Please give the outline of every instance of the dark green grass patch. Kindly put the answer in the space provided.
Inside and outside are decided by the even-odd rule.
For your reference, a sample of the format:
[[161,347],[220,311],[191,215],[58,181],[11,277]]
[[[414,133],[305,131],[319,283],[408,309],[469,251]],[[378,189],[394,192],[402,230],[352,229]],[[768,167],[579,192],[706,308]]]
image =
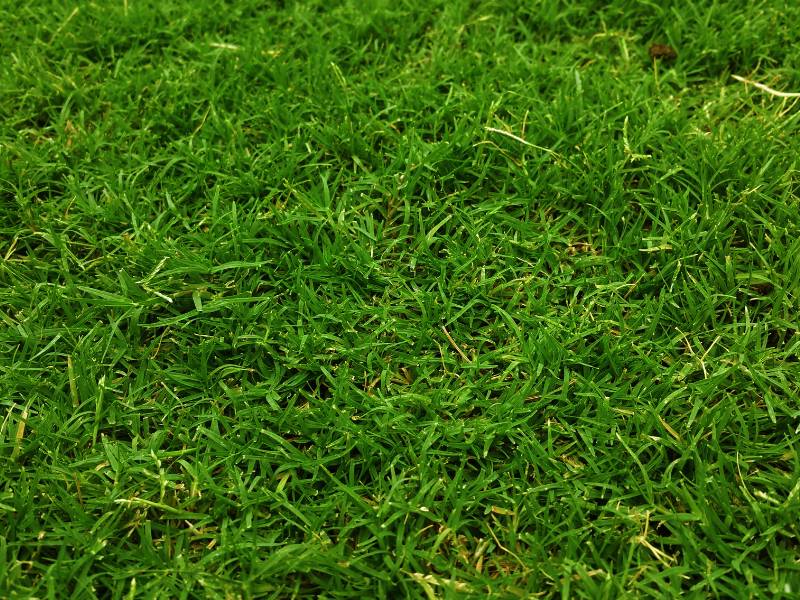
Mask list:
[[[800,92],[800,10],[795,2],[505,2],[129,2],[0,3],[0,597],[45,598],[620,598],[795,598],[800,591],[800,334],[799,106],[796,98],[778,96],[733,78],[735,74],[785,92]],[[669,45],[677,55],[649,56],[652,44]]]

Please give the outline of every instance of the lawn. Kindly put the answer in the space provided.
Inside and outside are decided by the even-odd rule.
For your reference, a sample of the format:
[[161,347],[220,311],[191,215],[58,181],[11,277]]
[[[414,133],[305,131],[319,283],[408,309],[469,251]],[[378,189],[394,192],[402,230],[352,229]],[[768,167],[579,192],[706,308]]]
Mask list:
[[793,0],[648,2],[631,0],[107,1],[0,1],[0,598],[564,598],[800,598],[800,75],[800,3]]

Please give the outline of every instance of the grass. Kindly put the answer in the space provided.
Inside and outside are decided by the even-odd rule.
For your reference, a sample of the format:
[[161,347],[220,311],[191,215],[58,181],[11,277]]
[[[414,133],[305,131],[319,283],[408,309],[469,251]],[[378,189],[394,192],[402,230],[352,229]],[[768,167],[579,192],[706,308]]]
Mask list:
[[[61,2],[0,3],[0,440],[0,596],[7,598],[664,598],[796,598],[800,590],[800,334],[800,222],[798,100],[778,97],[732,78],[739,75],[783,91],[800,92],[800,5],[790,0],[661,2],[562,0],[263,2],[252,0]],[[653,42],[674,46],[678,59],[652,61],[647,52]]]

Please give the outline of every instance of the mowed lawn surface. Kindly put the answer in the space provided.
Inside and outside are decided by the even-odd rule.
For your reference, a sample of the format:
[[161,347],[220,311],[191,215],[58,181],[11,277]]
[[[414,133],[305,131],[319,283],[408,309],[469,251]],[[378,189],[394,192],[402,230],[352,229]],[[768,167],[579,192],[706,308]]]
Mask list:
[[737,79],[737,75],[784,92],[800,92],[800,4],[790,0],[661,2],[549,0],[304,2],[218,1],[4,2],[0,15],[0,598],[666,598],[797,598],[800,593],[800,337],[797,330],[800,298],[799,103]]

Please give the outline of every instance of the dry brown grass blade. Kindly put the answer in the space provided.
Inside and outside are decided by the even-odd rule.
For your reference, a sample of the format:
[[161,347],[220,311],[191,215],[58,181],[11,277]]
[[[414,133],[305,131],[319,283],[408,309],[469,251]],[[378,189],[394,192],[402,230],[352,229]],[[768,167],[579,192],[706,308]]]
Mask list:
[[794,92],[783,92],[772,88],[764,84],[759,83],[737,75],[732,75],[733,78],[747,85],[751,85],[771,95],[784,98],[800,98],[800,93]]

